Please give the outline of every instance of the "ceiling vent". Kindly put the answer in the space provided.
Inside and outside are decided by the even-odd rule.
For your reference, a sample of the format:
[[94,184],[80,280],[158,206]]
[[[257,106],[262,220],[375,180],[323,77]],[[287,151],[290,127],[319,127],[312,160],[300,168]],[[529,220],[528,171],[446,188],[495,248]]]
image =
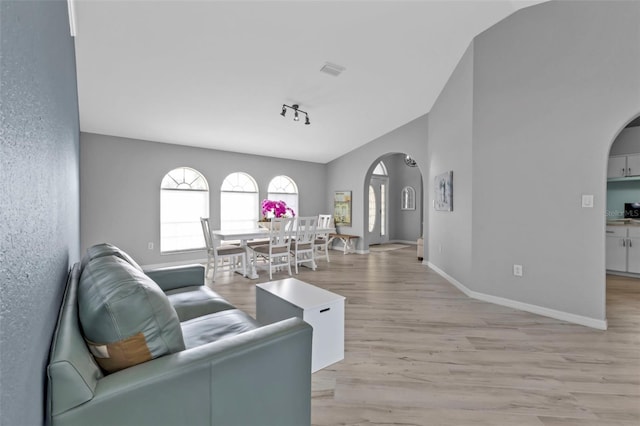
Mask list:
[[326,62],[324,66],[320,69],[321,72],[334,76],[339,76],[342,72],[346,70],[346,68],[342,66],[328,62]]

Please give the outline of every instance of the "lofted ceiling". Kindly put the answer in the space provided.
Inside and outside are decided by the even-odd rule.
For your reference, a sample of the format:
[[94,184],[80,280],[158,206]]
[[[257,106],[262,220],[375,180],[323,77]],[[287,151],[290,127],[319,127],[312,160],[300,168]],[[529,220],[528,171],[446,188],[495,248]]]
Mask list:
[[[76,23],[75,39],[81,131],[322,163],[326,163],[428,112],[463,54],[472,38],[517,10],[542,1],[472,0],[425,1],[309,0],[286,1],[74,0]],[[285,118],[280,115],[282,104],[297,104],[310,115],[311,125],[293,121],[291,110]],[[345,67],[345,71],[337,77],[319,71],[328,62]]]

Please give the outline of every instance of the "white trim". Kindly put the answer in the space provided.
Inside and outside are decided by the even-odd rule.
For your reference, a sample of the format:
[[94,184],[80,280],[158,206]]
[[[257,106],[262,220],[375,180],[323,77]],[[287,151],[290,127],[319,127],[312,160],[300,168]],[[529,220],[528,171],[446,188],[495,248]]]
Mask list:
[[74,0],[67,0],[68,10],[70,29],[70,33],[71,37],[76,37],[76,22],[75,11]]
[[474,291],[469,289],[461,283],[427,260],[422,263],[432,269],[452,284],[466,295],[471,298],[532,313],[551,318],[581,325],[601,330],[607,330],[607,320],[601,320],[556,310],[500,297]]

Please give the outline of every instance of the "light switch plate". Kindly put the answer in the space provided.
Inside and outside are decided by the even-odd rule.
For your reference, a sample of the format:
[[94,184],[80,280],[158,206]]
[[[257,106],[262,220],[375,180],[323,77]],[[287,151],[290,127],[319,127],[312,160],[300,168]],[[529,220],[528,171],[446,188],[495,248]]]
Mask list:
[[589,194],[583,194],[582,197],[582,208],[593,208],[594,204],[594,196]]
[[522,277],[523,275],[523,266],[518,264],[514,264],[513,267],[513,275],[518,277]]

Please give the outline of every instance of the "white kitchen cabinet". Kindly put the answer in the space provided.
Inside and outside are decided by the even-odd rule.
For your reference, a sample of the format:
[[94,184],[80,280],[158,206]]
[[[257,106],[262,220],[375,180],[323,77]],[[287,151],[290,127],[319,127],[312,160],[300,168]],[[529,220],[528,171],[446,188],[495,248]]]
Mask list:
[[622,177],[626,176],[627,160],[627,156],[613,156],[608,158],[608,163],[607,178],[615,178]]
[[640,274],[640,226],[607,226],[606,231],[606,270],[613,271]]
[[627,236],[627,227],[623,226],[608,226],[606,229],[606,270],[626,272],[627,268],[627,246],[626,242]]
[[627,252],[627,272],[632,273],[640,273],[640,229],[637,227],[628,227]]
[[634,154],[632,155],[627,155],[626,164],[627,169],[626,176],[640,176],[640,154]]
[[636,176],[640,176],[640,154],[628,154],[630,155],[611,156],[608,160],[607,178],[615,178]]

